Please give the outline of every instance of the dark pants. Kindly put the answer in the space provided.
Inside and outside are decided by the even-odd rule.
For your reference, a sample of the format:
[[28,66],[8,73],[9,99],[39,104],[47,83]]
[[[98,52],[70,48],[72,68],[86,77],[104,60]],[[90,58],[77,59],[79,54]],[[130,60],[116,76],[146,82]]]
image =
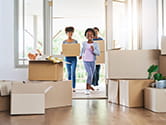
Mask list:
[[99,76],[100,69],[100,65],[96,65],[96,67],[93,77],[92,85],[97,86],[98,86]]

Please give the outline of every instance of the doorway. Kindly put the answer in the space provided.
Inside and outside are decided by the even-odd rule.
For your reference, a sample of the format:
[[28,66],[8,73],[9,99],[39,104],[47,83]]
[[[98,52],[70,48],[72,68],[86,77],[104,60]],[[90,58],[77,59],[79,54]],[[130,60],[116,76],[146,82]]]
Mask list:
[[[82,42],[86,41],[86,38],[84,37],[84,33],[87,28],[90,28],[97,27],[101,30],[99,36],[103,38],[105,41],[105,0],[76,0],[72,0],[68,1],[64,0],[53,0],[52,17],[52,31],[53,37],[52,42],[52,51],[53,55],[60,55],[61,51],[61,47],[60,46],[62,43],[67,37],[64,30],[66,26],[72,26],[76,29],[75,30],[73,37],[75,39],[81,44]],[[99,85],[98,87],[94,86],[95,90],[89,95],[85,95],[86,81],[86,74],[82,60],[78,60],[77,64],[76,77],[77,81],[76,82],[76,91],[77,92],[73,93],[73,98],[106,98],[105,76],[105,64],[101,64],[100,74]],[[64,78],[67,79],[67,75],[66,68],[64,65]]]

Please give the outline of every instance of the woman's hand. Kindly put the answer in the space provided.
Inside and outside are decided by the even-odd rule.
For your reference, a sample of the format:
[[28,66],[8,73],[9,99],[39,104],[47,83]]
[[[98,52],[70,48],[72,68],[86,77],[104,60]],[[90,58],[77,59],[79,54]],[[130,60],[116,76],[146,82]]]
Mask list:
[[92,51],[94,51],[94,47],[92,45],[91,47]]
[[82,59],[82,56],[80,56],[79,59]]

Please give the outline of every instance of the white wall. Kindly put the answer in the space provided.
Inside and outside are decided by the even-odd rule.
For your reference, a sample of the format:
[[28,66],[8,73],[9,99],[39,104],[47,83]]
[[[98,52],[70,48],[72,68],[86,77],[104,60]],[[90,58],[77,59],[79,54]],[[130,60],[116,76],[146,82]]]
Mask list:
[[0,0],[0,59],[0,80],[26,80],[27,78],[27,69],[16,69],[14,65],[14,7],[14,3],[13,5],[14,0]]
[[156,2],[157,4],[157,0],[142,0],[142,49],[157,49],[157,44],[158,46],[157,41],[157,12],[156,14],[157,7]]

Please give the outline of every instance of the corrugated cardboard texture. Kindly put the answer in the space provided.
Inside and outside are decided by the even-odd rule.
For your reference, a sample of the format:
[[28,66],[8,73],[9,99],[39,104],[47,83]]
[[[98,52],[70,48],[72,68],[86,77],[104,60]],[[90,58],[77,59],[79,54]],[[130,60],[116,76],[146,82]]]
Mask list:
[[161,55],[166,55],[166,36],[162,36],[161,43]]
[[159,72],[164,76],[166,76],[166,56],[160,56],[159,63]]
[[99,46],[100,50],[101,51],[105,51],[105,41],[103,40],[98,40],[94,41],[97,42]]
[[80,56],[80,44],[62,44],[62,51],[63,55],[68,57],[73,56]]
[[105,53],[106,52],[102,51],[100,52],[100,56],[96,56],[96,64],[104,64],[105,62]]
[[119,104],[119,80],[109,80],[108,87],[108,100],[109,102]]
[[108,77],[112,79],[146,79],[148,76],[147,68],[148,69],[150,65],[155,64],[153,65],[158,65],[159,63],[159,59],[160,51],[158,50],[111,50],[113,51],[108,51]]
[[50,61],[29,61],[29,80],[62,80],[63,78],[63,63],[53,63]]
[[155,112],[166,112],[166,89],[151,88],[149,87],[147,88],[145,88],[144,91],[144,96],[145,106],[144,104],[145,108],[146,108]]
[[8,111],[10,108],[10,96],[2,96],[4,97],[0,96],[0,111]]
[[152,83],[155,81],[151,80],[119,80],[120,90],[120,104],[125,106],[132,107],[142,107],[144,106],[144,102],[143,101],[144,99],[143,96],[144,98],[143,93],[143,89],[147,87]]

